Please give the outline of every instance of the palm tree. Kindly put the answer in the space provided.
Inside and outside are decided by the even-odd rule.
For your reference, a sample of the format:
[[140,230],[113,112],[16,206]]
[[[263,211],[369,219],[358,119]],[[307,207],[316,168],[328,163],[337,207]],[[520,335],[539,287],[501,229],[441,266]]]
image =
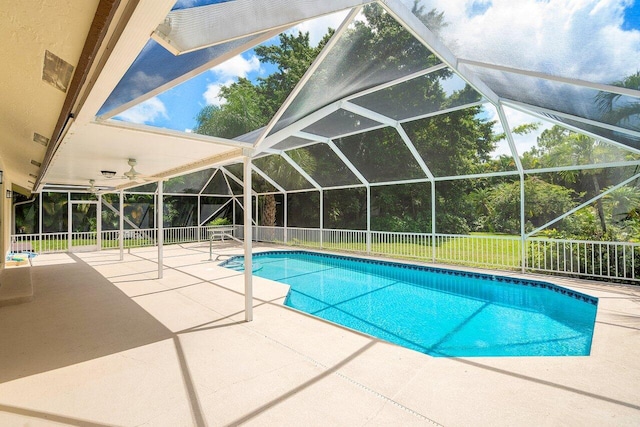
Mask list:
[[[297,189],[304,188],[307,183],[306,179],[291,166],[283,157],[276,155],[273,155],[255,160],[256,165],[271,178],[278,183],[285,189]],[[276,226],[276,220],[277,206],[274,193],[270,193],[265,196],[265,200],[262,209],[262,226]],[[313,173],[316,167],[316,161],[306,149],[292,150],[289,155],[300,167],[308,173]],[[266,190],[257,187],[257,191]]]
[[[608,123],[625,125],[634,130],[640,130],[640,101],[629,102],[619,105],[622,95],[617,93],[601,91],[596,95],[596,103],[599,109],[602,113],[602,120]],[[639,71],[619,81],[612,82],[610,85],[640,91],[640,71]]]

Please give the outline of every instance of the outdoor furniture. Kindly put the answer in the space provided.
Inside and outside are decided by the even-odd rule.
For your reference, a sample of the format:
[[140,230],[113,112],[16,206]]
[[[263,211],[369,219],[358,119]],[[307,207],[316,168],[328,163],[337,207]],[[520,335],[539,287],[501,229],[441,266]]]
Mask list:
[[209,261],[212,261],[213,248],[213,244],[214,240],[219,240],[224,243],[226,237],[242,244],[242,241],[238,239],[233,236],[234,228],[233,226],[215,226],[208,229],[209,237],[209,255],[210,253]]

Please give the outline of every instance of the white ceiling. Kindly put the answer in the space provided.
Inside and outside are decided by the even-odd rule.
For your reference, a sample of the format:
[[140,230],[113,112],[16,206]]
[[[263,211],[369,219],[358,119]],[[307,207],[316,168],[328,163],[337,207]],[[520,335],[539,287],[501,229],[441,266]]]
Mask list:
[[[49,183],[69,185],[89,185],[89,180],[94,179],[97,186],[106,186],[115,187],[131,185],[128,179],[123,178],[123,174],[129,170],[128,159],[137,159],[136,171],[142,174],[163,177],[174,175],[180,171],[197,169],[224,160],[241,156],[241,150],[212,141],[195,135],[191,138],[180,135],[172,135],[160,134],[149,129],[139,129],[94,123],[89,123],[84,125],[72,127],[54,157],[46,176]],[[116,178],[106,179],[101,175],[102,170],[116,171]]]

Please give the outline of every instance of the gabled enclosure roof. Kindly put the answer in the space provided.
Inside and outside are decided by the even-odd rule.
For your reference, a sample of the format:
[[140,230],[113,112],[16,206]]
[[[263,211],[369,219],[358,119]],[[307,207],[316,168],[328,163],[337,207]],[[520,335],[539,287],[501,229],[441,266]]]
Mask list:
[[[132,14],[119,41],[62,143],[55,146],[39,183],[82,185],[90,179],[101,180],[100,170],[116,170],[122,176],[127,158],[135,158],[145,175],[159,179],[194,170],[237,162],[249,147],[252,156],[278,155],[292,171],[305,177],[305,188],[439,178],[432,161],[419,153],[404,125],[478,106],[491,110],[507,134],[508,152],[517,157],[505,110],[517,111],[595,137],[631,152],[640,153],[640,92],[638,70],[640,55],[640,8],[625,1],[572,3],[560,0],[545,2],[496,0],[492,2],[479,1],[395,0],[375,1],[351,0],[292,2],[286,0],[164,1],[160,4],[142,0]],[[121,122],[114,117],[261,43],[310,19],[342,11],[345,17],[329,42],[267,125],[233,139],[197,135]],[[355,165],[345,141],[354,135],[390,131],[388,141],[404,154],[408,166],[401,174],[367,169],[367,165]],[[318,144],[337,160],[345,179],[333,181],[327,177],[314,177],[286,153]],[[371,26],[362,12],[365,5],[402,26],[390,44],[372,44],[367,31],[354,31]],[[124,178],[98,182],[119,189],[133,184]],[[435,86],[446,95],[435,103],[428,90]],[[128,142],[114,145],[116,152],[108,150],[108,137]],[[275,188],[290,189],[273,177],[267,177]],[[84,162],[85,168],[71,168],[73,162]],[[516,158],[513,169],[522,169]],[[366,46],[367,58],[360,57]]]

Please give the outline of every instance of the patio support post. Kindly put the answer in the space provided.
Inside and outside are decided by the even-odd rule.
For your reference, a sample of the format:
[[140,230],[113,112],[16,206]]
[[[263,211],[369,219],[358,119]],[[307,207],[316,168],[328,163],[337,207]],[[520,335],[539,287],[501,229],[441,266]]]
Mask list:
[[68,230],[67,243],[68,245],[67,252],[71,252],[72,248],[72,225],[73,221],[72,214],[72,203],[70,194],[72,193],[67,192],[68,217]]
[[43,240],[43,192],[40,192],[38,196],[39,200],[39,247],[41,251],[42,251],[44,247]]
[[323,246],[323,240],[324,218],[324,205],[323,201],[324,197],[324,193],[322,189],[320,189],[319,194],[319,207],[320,221],[319,225],[320,237],[319,236],[320,242],[320,248],[324,247]]
[[525,274],[526,266],[526,241],[525,220],[526,222],[525,213],[525,185],[524,174],[520,173],[520,218],[521,230],[520,228],[521,236],[521,272]]
[[436,262],[436,248],[437,250],[436,241],[436,187],[435,180],[431,180],[431,223],[432,221],[431,230],[431,236],[432,243],[431,241],[432,251],[432,262]]
[[124,191],[120,189],[119,196],[119,239],[120,261],[123,261],[124,249]]
[[366,250],[367,254],[371,254],[371,188],[368,184],[366,188],[367,192],[366,194],[367,200],[367,219],[366,240]]
[[102,194],[98,194],[97,218],[97,226],[96,224],[97,232],[96,240],[97,246],[97,251],[101,251],[102,245]]
[[163,181],[159,180],[157,187],[158,191],[157,198],[157,234],[158,256],[158,279],[163,279],[163,246],[164,242],[163,239],[164,235],[163,220]]
[[288,193],[285,192],[283,199],[283,208],[284,210],[283,215],[284,219],[283,221],[284,231],[283,229],[284,235],[284,243],[287,244],[288,240],[288,206],[287,201],[288,197]]
[[197,201],[197,225],[198,223],[197,231],[198,236],[196,241],[200,242],[201,240],[201,226],[202,228],[201,219],[201,196],[202,195],[198,194]]
[[249,322],[253,320],[253,302],[252,269],[252,211],[251,207],[252,199],[252,160],[250,156],[252,150],[245,150],[243,161],[244,173],[243,193],[244,205],[244,274],[245,296],[245,321]]

